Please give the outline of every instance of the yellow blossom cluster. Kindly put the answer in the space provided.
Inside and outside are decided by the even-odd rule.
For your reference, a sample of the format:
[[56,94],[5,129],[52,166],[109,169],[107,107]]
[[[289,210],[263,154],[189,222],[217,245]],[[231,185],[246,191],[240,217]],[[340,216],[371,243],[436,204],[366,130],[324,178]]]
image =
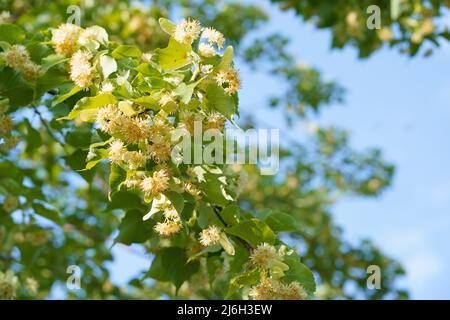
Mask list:
[[221,237],[221,233],[220,229],[216,226],[212,225],[205,229],[201,232],[199,242],[204,246],[211,246],[219,243]]
[[283,261],[281,254],[276,250],[276,248],[266,243],[262,243],[255,248],[251,254],[250,257],[252,264],[261,269],[265,271],[269,271],[274,278],[280,278],[284,276],[284,271],[288,270],[289,268]]
[[16,294],[16,292],[19,286],[19,282],[17,277],[12,270],[9,270],[4,273],[0,271],[0,300],[11,300],[15,298]]
[[201,27],[200,23],[196,20],[193,20],[183,19],[181,23],[177,25],[173,35],[175,40],[181,43],[189,45],[193,43],[193,41],[197,39],[199,36],[201,31]]
[[164,209],[164,217],[165,221],[163,222],[159,222],[155,225],[154,230],[159,234],[162,236],[167,237],[171,236],[177,233],[181,230],[182,226],[181,219],[179,215],[176,210],[172,207],[171,207]]
[[223,47],[225,40],[223,34],[213,28],[204,28],[200,37],[206,40],[207,41],[199,44],[199,52],[202,56],[207,57],[212,57],[216,55],[216,50],[214,46],[215,45],[216,45],[218,49],[224,48]]
[[19,136],[13,135],[14,125],[13,120],[6,113],[9,107],[7,100],[2,100],[4,101],[0,101],[0,140],[4,141],[0,144],[0,150],[7,152],[11,149],[15,148],[20,141]]
[[162,192],[168,189],[171,176],[170,175],[167,169],[163,169],[157,170],[153,172],[152,176],[147,176],[142,179],[140,186],[145,196],[150,197],[154,197],[158,195]]
[[77,41],[80,33],[81,32],[81,28],[73,24],[62,24],[56,29],[52,31],[52,37],[51,41],[53,46],[58,54],[65,55],[70,55],[78,49],[78,45]]
[[122,113],[116,105],[110,104],[97,110],[97,123],[99,123],[101,130],[115,137],[122,139],[128,143],[137,144],[150,138],[150,129],[151,127],[148,119],[137,117],[129,117]]
[[74,53],[70,60],[70,77],[73,82],[78,86],[82,88],[86,88],[91,85],[94,77],[94,69],[90,61],[92,58],[92,54],[86,50],[80,49]]
[[249,298],[256,300],[305,300],[308,296],[305,290],[298,282],[294,282],[287,284],[285,284],[277,280],[266,278],[268,279],[263,279],[260,283],[252,287],[249,292]]
[[219,70],[215,76],[215,79],[218,84],[222,86],[225,85],[224,90],[226,93],[231,94],[235,93],[239,90],[241,86],[241,82],[237,70],[236,70],[232,68],[227,68],[225,69]]
[[106,43],[109,37],[103,28],[96,26],[90,27],[83,29],[76,25],[72,24],[62,24],[56,29],[52,30],[52,34],[51,43],[57,54],[64,56],[70,56],[70,78],[76,85],[84,89],[86,89],[92,85],[96,75],[95,69],[91,61],[94,55],[89,51],[98,49],[101,43]]
[[119,140],[115,139],[110,143],[109,152],[109,158],[112,163],[119,165],[125,165],[131,170],[136,170],[145,166],[147,158],[141,151],[128,151],[123,142]]
[[32,61],[30,56],[25,46],[16,44],[11,46],[3,51],[1,55],[4,60],[6,65],[20,72],[24,79],[28,81],[32,81],[36,80],[39,75],[41,71],[41,67]]
[[195,124],[200,125],[202,126],[202,130],[206,131],[211,129],[215,129],[220,131],[224,130],[226,120],[224,116],[216,112],[211,112],[207,114],[203,114],[195,112],[191,112],[187,111],[182,113],[180,117],[180,127],[188,131],[192,135],[194,134]]
[[171,131],[173,130],[173,126],[170,122],[166,120],[161,117],[153,118],[152,124],[149,129],[149,139],[152,143],[148,147],[148,153],[155,162],[160,163],[169,160],[171,157]]
[[19,201],[18,197],[17,197],[13,195],[7,195],[4,200],[2,208],[8,213],[11,213],[18,208],[19,204],[20,204]]
[[97,49],[100,43],[104,43],[108,40],[108,36],[106,32],[103,28],[96,26],[90,27],[83,29],[76,25],[67,23],[61,25],[56,29],[52,30],[52,35],[51,42],[56,52],[57,53],[64,56],[70,56],[82,46],[87,47],[92,47]]

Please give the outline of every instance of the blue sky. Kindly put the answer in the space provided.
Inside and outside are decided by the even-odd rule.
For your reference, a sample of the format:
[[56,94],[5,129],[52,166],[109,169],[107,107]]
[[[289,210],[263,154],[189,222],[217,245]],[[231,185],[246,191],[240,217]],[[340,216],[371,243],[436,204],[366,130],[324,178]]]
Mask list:
[[[330,51],[330,35],[328,31],[318,31],[314,27],[303,22],[291,12],[283,13],[265,2],[253,1],[265,7],[271,14],[271,23],[260,32],[281,32],[292,40],[291,51],[300,63],[305,63],[318,67],[328,79],[334,79],[348,90],[344,104],[324,108],[320,116],[312,120],[322,125],[335,125],[350,131],[352,147],[359,150],[376,146],[383,150],[385,158],[397,166],[393,186],[380,197],[375,199],[345,198],[338,202],[333,210],[335,221],[344,228],[346,238],[351,241],[369,238],[382,248],[384,252],[400,261],[407,271],[407,275],[400,283],[409,289],[414,299],[450,299],[450,280],[445,273],[450,267],[450,251],[447,247],[450,241],[450,145],[446,139],[450,134],[450,79],[447,74],[450,69],[450,46],[445,44],[429,58],[419,57],[412,59],[386,48],[365,60],[358,60],[356,50],[350,49]],[[299,124],[294,131],[283,126],[281,111],[263,111],[265,98],[280,88],[278,83],[269,77],[254,73],[240,65],[244,86],[240,94],[241,107],[247,114],[257,109],[259,117],[269,119],[274,127],[280,127],[280,136],[307,136],[304,124]],[[114,280],[122,284],[136,272],[148,268],[150,262],[123,247],[117,246],[114,251],[118,259],[111,267]]]

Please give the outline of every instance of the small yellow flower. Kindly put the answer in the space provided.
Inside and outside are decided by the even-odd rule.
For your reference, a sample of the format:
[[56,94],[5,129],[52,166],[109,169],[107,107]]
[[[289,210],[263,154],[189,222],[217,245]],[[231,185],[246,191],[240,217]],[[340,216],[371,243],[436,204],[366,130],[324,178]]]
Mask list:
[[162,192],[166,190],[169,186],[170,176],[166,169],[161,169],[156,171],[149,177],[144,177],[142,181],[140,186],[145,196],[152,197],[159,195]]
[[4,116],[0,116],[0,134],[6,134],[11,132],[14,126],[12,119],[8,116],[6,115],[2,115]]
[[21,71],[23,78],[29,81],[33,81],[37,79],[39,76],[41,72],[41,67],[31,61],[29,61],[29,62],[23,65],[20,71]]
[[5,199],[3,204],[3,208],[6,212],[11,213],[18,208],[19,204],[19,200],[16,196],[8,195]]
[[224,116],[216,112],[214,112],[206,116],[205,130],[215,129],[218,130],[223,131],[225,123],[226,120]]
[[15,298],[16,294],[16,292],[19,286],[19,282],[13,271],[9,270],[4,273],[0,271],[0,300],[11,300]]
[[226,68],[226,69],[219,70],[215,77],[216,82],[221,86],[225,85],[227,86],[223,89],[226,93],[231,94],[235,93],[240,89],[241,85],[241,80],[240,82],[238,71],[232,68]]
[[181,43],[190,45],[195,40],[198,38],[201,31],[201,27],[200,23],[196,20],[183,19],[181,23],[177,25],[173,35],[175,40]]
[[280,295],[280,299],[285,300],[304,300],[306,299],[308,295],[304,288],[297,282],[293,282],[289,284],[281,286],[279,294]]
[[24,46],[22,45],[13,45],[5,50],[2,54],[3,57],[5,61],[5,64],[10,67],[17,70],[21,69],[21,67],[30,61],[30,57],[28,52]]
[[144,167],[146,163],[147,159],[147,158],[140,150],[138,151],[129,151],[124,154],[123,160],[127,165],[130,170],[136,170],[136,169]]
[[32,294],[36,294],[39,286],[38,282],[33,278],[31,277],[29,277],[26,279],[25,286]]
[[73,82],[78,86],[82,88],[86,88],[90,86],[94,77],[94,69],[90,62],[92,55],[88,51],[84,50],[79,50],[75,52],[70,61],[70,77]]
[[171,157],[171,151],[172,151],[170,142],[164,141],[157,141],[159,142],[154,142],[150,145],[148,147],[148,153],[153,160],[158,163],[160,163],[169,160]]
[[278,293],[280,289],[280,285],[281,285],[278,281],[270,279],[264,279],[258,284],[252,287],[249,293],[249,297],[254,300],[276,300],[278,297]]
[[124,159],[124,156],[127,151],[125,147],[123,142],[119,140],[113,140],[110,144],[110,146],[108,150],[109,158],[111,162],[117,164],[121,164]]
[[162,236],[167,237],[169,237],[177,233],[181,230],[182,226],[181,222],[179,221],[167,221],[162,223],[158,222],[155,226],[154,228],[156,232]]
[[205,229],[201,231],[199,242],[204,246],[211,246],[219,243],[221,235],[221,231],[220,230],[217,226],[213,225],[212,225]]
[[207,43],[201,43],[199,46],[199,51],[202,56],[207,57],[213,57],[216,55],[216,51],[212,45]]
[[209,44],[216,44],[219,49],[221,49],[223,47],[225,40],[223,34],[213,28],[204,28],[201,37],[207,39]]
[[77,40],[81,31],[81,28],[73,24],[62,24],[56,29],[52,30],[52,37],[51,41],[54,48],[57,53],[63,55],[69,55],[76,51],[78,48]]

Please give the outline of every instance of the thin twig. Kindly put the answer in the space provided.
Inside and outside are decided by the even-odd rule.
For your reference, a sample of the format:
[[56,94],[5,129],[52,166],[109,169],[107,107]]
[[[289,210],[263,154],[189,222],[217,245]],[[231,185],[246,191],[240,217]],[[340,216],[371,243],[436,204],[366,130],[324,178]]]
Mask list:
[[52,130],[49,126],[47,122],[43,117],[41,113],[35,105],[30,106],[32,107],[36,115],[39,117],[40,121],[46,130],[50,137],[60,144],[60,145],[64,147],[64,143],[55,136]]

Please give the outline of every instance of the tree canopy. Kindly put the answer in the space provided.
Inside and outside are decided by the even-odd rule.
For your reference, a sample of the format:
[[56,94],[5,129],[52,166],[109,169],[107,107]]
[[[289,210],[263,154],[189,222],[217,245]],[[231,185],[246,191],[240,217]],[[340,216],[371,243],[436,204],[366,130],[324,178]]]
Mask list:
[[[1,107],[0,196],[0,298],[46,298],[58,284],[68,297],[79,298],[263,298],[283,299],[346,298],[408,298],[407,292],[397,286],[396,280],[405,273],[400,264],[383,253],[371,241],[365,240],[356,245],[349,243],[332,218],[332,207],[339,197],[349,194],[365,197],[376,197],[391,185],[395,166],[386,162],[378,149],[360,151],[351,149],[348,133],[338,128],[316,128],[307,142],[294,141],[280,150],[282,168],[277,176],[262,176],[255,165],[176,164],[169,160],[175,142],[169,138],[176,128],[191,132],[193,121],[200,121],[204,127],[223,131],[225,125],[252,128],[261,125],[251,115],[254,110],[239,109],[238,91],[241,80],[235,66],[234,59],[283,81],[289,90],[267,101],[267,108],[276,108],[285,115],[287,127],[332,103],[345,101],[345,90],[336,82],[323,80],[319,69],[299,65],[289,49],[289,40],[281,34],[258,35],[258,28],[269,22],[270,14],[255,4],[219,0],[153,1],[134,5],[127,1],[7,1],[0,2],[0,103]],[[300,18],[330,30],[333,35],[332,48],[355,47],[361,57],[367,57],[386,43],[410,55],[416,55],[424,45],[438,46],[440,39],[448,39],[448,32],[433,23],[449,4],[445,1],[397,1],[399,7],[391,8],[388,1],[344,1],[338,7],[329,1],[273,1],[283,10],[293,9]],[[145,250],[150,268],[143,274],[137,274],[125,289],[112,282],[106,263],[114,260],[110,246],[138,244]],[[381,8],[382,29],[372,30],[366,28],[367,7],[373,3]],[[368,265],[378,265],[383,271],[381,290],[366,288]],[[68,277],[67,267],[77,265],[82,272],[80,290],[71,290],[65,286]],[[76,8],[80,9],[80,25],[66,19],[76,17]]]

